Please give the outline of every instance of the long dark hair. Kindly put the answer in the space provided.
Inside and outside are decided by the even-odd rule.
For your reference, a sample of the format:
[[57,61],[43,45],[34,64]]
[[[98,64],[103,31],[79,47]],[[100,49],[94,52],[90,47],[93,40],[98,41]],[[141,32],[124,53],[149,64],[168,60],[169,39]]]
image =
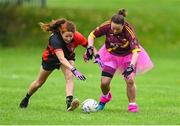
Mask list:
[[43,29],[45,31],[53,32],[58,30],[59,26],[62,33],[69,31],[67,32],[73,32],[73,33],[76,31],[76,27],[74,23],[63,18],[59,18],[61,19],[52,20],[52,21],[48,23],[44,23],[40,22],[39,24],[42,30]]
[[111,19],[111,21],[117,24],[121,24],[124,25],[125,19],[124,19],[127,15],[127,11],[124,9],[120,9],[122,10],[119,10],[117,14],[114,15]]

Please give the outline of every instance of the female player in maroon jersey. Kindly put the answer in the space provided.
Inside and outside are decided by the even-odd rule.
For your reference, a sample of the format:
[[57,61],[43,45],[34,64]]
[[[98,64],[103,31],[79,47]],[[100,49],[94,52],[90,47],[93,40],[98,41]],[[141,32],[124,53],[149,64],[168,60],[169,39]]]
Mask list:
[[150,59],[147,53],[146,52],[139,43],[139,42],[136,36],[133,28],[128,22],[123,19],[126,15],[126,11],[123,9],[111,18],[111,20],[106,22],[91,32],[88,38],[88,46],[87,50],[85,54],[86,60],[92,59],[94,49],[93,45],[95,38],[102,36],[106,36],[105,44],[103,45],[97,54],[95,54],[95,62],[99,64],[100,65],[102,69],[101,86],[102,94],[100,97],[100,101],[97,110],[102,110],[105,106],[105,104],[111,100],[112,96],[110,92],[110,83],[116,70],[119,70],[121,74],[122,74],[127,85],[127,96],[129,101],[128,110],[130,112],[137,112],[138,110],[138,106],[136,103],[136,94],[135,75],[141,73],[143,73],[149,70],[153,67],[153,64]]
[[77,46],[81,45],[85,47],[87,46],[87,41],[83,36],[83,35],[76,31],[76,29],[75,25],[71,22],[65,19],[58,19],[48,23],[40,23],[41,28],[45,31],[52,33],[50,37],[49,38],[49,42],[47,47],[43,53],[42,59],[42,63],[39,74],[36,80],[32,82],[25,97],[22,100],[20,104],[20,108],[26,108],[28,105],[29,99],[45,82],[48,77],[52,72],[55,69],[59,69],[60,67],[64,75],[66,82],[66,97],[67,111],[72,111],[79,106],[79,101],[76,99],[73,100],[74,86],[73,75],[80,80],[85,80],[86,78],[75,68],[74,63],[75,59],[75,55],[74,51]]

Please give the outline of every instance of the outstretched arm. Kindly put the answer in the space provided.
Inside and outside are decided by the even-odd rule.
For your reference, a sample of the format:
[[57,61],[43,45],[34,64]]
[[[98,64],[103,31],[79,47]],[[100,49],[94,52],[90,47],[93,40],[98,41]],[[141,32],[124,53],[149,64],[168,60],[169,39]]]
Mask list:
[[56,55],[57,56],[59,60],[62,64],[63,65],[72,72],[77,79],[81,80],[85,80],[86,79],[85,76],[80,73],[77,69],[72,66],[64,56],[64,52],[61,50],[57,50],[59,51],[55,51]]
[[67,69],[72,70],[73,68],[73,67],[64,56],[64,52],[61,50],[57,50],[59,51],[55,51],[56,55],[61,63],[63,64],[61,65],[64,65]]

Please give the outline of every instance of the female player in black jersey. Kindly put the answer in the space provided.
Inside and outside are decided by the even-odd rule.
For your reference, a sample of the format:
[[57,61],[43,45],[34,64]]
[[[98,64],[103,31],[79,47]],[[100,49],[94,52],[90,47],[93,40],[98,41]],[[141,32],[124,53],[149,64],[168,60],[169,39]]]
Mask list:
[[40,23],[41,28],[45,31],[50,32],[51,34],[49,38],[49,42],[47,47],[43,53],[42,60],[42,64],[38,75],[36,80],[32,82],[28,90],[26,95],[22,100],[20,104],[20,108],[26,108],[28,105],[29,99],[45,82],[48,77],[52,72],[55,69],[59,69],[60,67],[64,75],[66,82],[66,97],[67,111],[72,111],[78,107],[79,103],[78,99],[73,100],[74,86],[73,75],[80,80],[85,80],[86,78],[74,67],[75,55],[75,51],[74,53],[75,48],[79,45],[81,45],[85,47],[87,46],[87,41],[84,36],[80,33],[76,31],[76,29],[75,25],[71,22],[65,19],[58,19],[52,21],[48,23]]

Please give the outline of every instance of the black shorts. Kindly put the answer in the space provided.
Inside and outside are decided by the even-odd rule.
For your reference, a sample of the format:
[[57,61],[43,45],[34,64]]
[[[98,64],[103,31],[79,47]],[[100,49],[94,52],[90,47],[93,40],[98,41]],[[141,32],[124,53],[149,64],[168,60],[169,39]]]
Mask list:
[[55,69],[59,69],[61,64],[62,63],[54,62],[49,62],[42,60],[42,66],[44,70],[49,71],[53,71]]

